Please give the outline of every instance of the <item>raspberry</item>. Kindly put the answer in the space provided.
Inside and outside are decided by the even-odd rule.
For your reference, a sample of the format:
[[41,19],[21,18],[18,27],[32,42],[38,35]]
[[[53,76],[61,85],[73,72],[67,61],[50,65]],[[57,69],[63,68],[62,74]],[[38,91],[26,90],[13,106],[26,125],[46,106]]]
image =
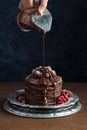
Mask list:
[[72,97],[72,92],[69,90],[63,90],[62,93],[63,95],[68,97]]
[[64,103],[64,99],[63,98],[65,97],[61,96],[58,98],[58,102],[56,103],[60,104]]
[[65,102],[68,100],[65,96],[62,96],[62,100]]
[[17,100],[21,103],[24,104],[26,104],[25,97],[26,96],[19,96]]
[[[67,102],[69,99],[69,95],[67,90],[65,90],[61,93],[63,94],[59,97],[58,96],[58,100],[57,103],[60,104]],[[71,94],[71,93],[70,92],[70,94]]]
[[50,75],[47,73],[46,74],[46,78],[49,78]]
[[20,103],[23,99],[23,97],[21,96],[20,97],[19,95],[18,100]]
[[71,91],[69,89],[68,91],[68,97],[72,97],[73,95]]
[[67,90],[63,90],[62,93],[64,96],[67,95],[68,95],[68,91]]
[[57,99],[60,101],[62,100],[61,96]]
[[67,95],[66,95],[64,95],[64,96],[66,100],[67,102],[69,98]]
[[61,97],[62,96],[58,97],[57,104],[62,104],[62,100]]
[[60,104],[63,104],[64,102],[61,100],[56,103]]
[[35,73],[35,76],[40,77],[41,77],[42,73],[41,72],[37,70]]
[[68,101],[68,97],[63,95],[61,97],[64,102]]
[[21,101],[22,104],[26,104],[26,101],[24,100]]

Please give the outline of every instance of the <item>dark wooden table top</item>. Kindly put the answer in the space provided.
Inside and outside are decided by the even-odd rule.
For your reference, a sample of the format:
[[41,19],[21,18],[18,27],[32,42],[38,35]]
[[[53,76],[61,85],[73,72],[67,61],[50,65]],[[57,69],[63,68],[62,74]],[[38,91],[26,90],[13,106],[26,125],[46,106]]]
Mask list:
[[43,119],[35,119],[23,117],[18,117],[20,116],[13,115],[7,112],[3,109],[3,105],[4,101],[8,95],[10,93],[15,91],[16,90],[24,88],[24,83],[0,83],[0,130],[87,130],[87,83],[64,83],[63,88],[69,89],[78,95],[83,106],[81,110],[75,114],[68,116],[59,118]]

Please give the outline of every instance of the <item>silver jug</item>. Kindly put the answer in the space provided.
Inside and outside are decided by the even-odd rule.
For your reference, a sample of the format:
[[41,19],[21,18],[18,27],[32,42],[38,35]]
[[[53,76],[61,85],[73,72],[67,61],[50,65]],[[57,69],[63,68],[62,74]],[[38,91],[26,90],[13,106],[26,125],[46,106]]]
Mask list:
[[[38,14],[36,10],[34,9],[36,8],[31,8],[23,10],[20,12],[19,13],[17,17],[17,22],[20,28],[24,31],[30,31],[32,29],[38,29],[36,30],[47,32],[51,30],[52,20],[52,16],[50,12],[49,13],[48,9],[45,9],[45,10],[42,15]],[[39,1],[38,0],[34,0],[36,7],[38,5]]]

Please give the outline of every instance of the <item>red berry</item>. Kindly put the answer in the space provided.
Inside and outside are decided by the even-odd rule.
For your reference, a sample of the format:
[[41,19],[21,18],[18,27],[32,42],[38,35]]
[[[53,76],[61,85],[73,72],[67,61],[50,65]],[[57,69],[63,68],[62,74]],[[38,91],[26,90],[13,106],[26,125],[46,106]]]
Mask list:
[[67,90],[63,90],[62,93],[64,96],[67,95],[68,95],[68,91]]
[[21,101],[22,104],[26,104],[26,101],[24,100]]
[[62,101],[64,98],[63,94],[61,97]]
[[46,78],[49,78],[50,75],[47,73],[46,74]]
[[35,76],[40,77],[41,77],[42,73],[41,72],[37,70],[35,73]]
[[67,96],[62,96],[62,100],[65,102],[69,100],[68,99]]
[[64,95],[64,96],[66,100],[67,102],[69,98],[67,95],[66,95]]
[[18,100],[20,103],[23,99],[23,97],[21,96],[20,97],[19,95]]
[[62,100],[61,96],[57,99],[60,101]]
[[61,104],[65,102],[66,100],[62,94],[58,99],[58,104]]
[[62,101],[59,101],[56,103],[60,104],[64,103],[64,101],[60,100]]
[[63,101],[66,102],[68,100],[68,98],[67,100],[64,96]]
[[21,103],[25,104],[26,103],[25,98],[25,96],[19,96],[17,100]]
[[63,90],[62,93],[64,96],[72,97],[73,94],[72,93],[70,90]]
[[68,97],[72,97],[73,95],[71,91],[69,89],[68,91]]

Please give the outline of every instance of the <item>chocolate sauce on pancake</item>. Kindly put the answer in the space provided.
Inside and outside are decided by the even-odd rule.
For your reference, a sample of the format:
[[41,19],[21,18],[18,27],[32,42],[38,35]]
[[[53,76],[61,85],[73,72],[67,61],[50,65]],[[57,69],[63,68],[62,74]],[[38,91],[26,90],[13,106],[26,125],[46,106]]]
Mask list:
[[62,85],[62,78],[60,76],[56,75],[56,72],[55,71],[50,68],[52,67],[47,66],[49,67],[43,66],[45,67],[41,66],[39,67],[38,67],[32,71],[32,73],[26,77],[25,84],[26,88],[25,91],[25,95],[27,103],[33,105],[35,105],[39,106],[37,105],[47,106],[52,105],[56,105],[57,100],[60,95],[61,95]]

